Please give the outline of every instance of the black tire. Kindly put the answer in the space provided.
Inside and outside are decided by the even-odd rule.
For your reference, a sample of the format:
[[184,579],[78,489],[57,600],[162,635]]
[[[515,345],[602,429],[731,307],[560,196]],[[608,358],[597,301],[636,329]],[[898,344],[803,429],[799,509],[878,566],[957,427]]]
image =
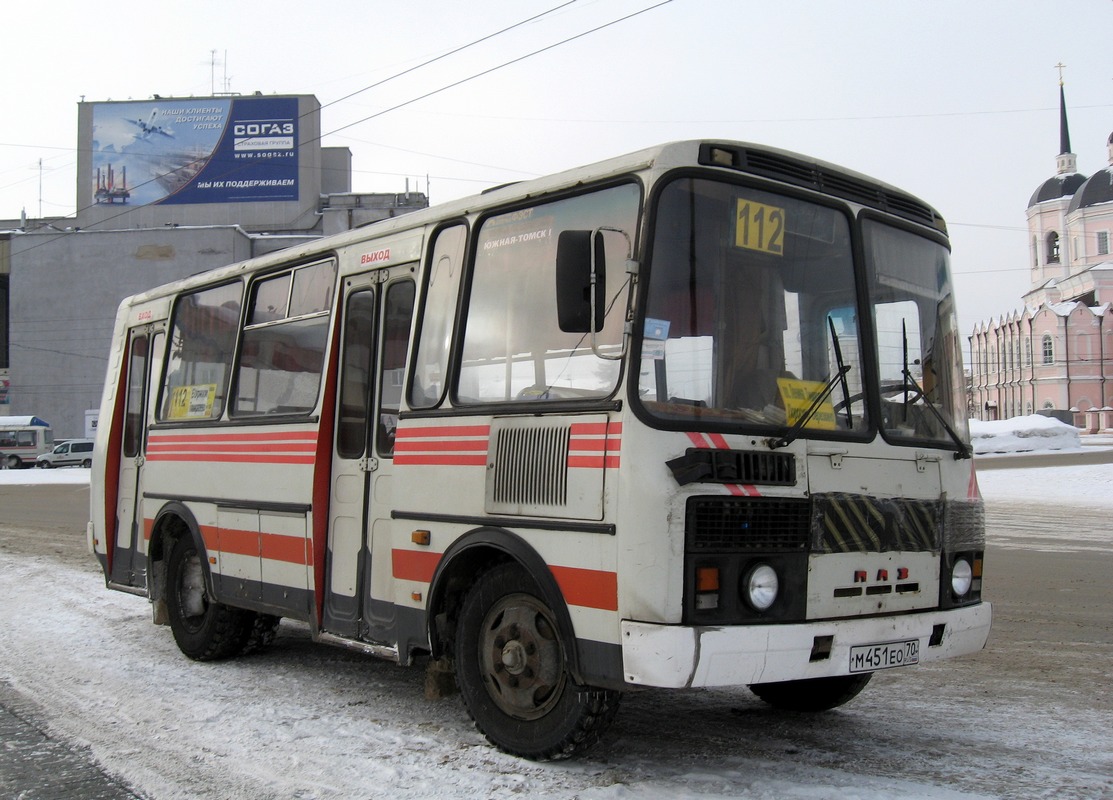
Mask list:
[[22,466],[22,461],[18,455],[11,454],[6,457],[7,468],[12,469],[20,469]]
[[575,685],[568,670],[567,643],[561,641],[554,613],[540,597],[540,590],[517,564],[501,564],[481,575],[465,597],[458,621],[455,645],[456,678],[469,714],[489,742],[507,753],[535,760],[563,759],[580,754],[595,745],[614,719],[621,694],[614,691]]
[[92,464],[92,459],[84,459],[81,465],[84,468],[91,468]]
[[250,626],[246,640],[240,652],[241,656],[257,652],[267,647],[275,640],[281,617],[266,614],[257,613],[251,615]]
[[49,461],[38,462],[39,466],[45,469],[50,469],[54,467],[53,463]]
[[208,595],[205,578],[205,566],[189,533],[179,537],[171,551],[167,577],[167,608],[170,626],[177,644],[182,652],[191,659],[202,661],[220,660],[239,654],[243,649],[250,635],[254,614],[217,603]]
[[822,712],[841,706],[857,696],[866,687],[874,673],[859,674],[750,685],[750,690],[767,704],[782,710],[804,712]]

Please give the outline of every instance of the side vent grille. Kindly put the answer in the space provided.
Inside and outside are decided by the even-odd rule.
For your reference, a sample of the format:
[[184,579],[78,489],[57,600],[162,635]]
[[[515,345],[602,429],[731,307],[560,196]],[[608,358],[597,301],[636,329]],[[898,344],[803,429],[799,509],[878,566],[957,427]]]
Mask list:
[[567,504],[568,482],[567,466],[569,447],[569,429],[565,426],[553,427],[505,428],[494,435],[493,450],[495,469],[491,498],[497,506],[505,508],[512,506],[563,506]]
[[806,550],[809,538],[810,502],[805,498],[729,498],[721,497],[693,497],[688,500],[686,514],[686,528],[687,548],[689,552],[796,552]]

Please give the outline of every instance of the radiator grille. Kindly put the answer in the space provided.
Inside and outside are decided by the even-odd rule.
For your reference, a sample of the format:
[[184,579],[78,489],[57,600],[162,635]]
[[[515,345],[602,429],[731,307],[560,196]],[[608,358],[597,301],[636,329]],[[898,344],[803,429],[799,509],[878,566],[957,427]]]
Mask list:
[[736,552],[740,551],[793,552],[806,550],[809,537],[810,503],[806,498],[749,498],[695,497],[688,500],[686,515],[687,550],[695,552]]
[[530,506],[563,506],[567,503],[568,481],[567,467],[569,447],[569,430],[567,426],[551,426],[547,427],[505,428],[494,433],[494,462],[497,468],[493,477],[492,498],[499,506],[517,505]]
[[714,483],[732,483],[794,486],[796,482],[795,458],[792,454],[746,451],[689,448],[683,457],[666,462],[680,486],[695,482]]
[[814,552],[824,553],[871,552],[905,551],[910,552],[927,552],[939,550],[942,532],[940,503],[936,501],[884,498],[846,494],[814,495],[816,516]]

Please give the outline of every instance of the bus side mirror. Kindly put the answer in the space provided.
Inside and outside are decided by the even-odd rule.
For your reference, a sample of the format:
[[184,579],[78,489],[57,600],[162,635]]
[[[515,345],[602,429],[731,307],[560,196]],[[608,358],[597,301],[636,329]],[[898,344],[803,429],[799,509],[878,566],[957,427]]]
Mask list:
[[[603,236],[589,230],[564,230],[558,236],[556,260],[556,287],[558,322],[561,331],[572,333],[585,333],[602,330],[604,324],[606,299],[605,272],[605,257]],[[591,317],[594,308],[594,325]]]

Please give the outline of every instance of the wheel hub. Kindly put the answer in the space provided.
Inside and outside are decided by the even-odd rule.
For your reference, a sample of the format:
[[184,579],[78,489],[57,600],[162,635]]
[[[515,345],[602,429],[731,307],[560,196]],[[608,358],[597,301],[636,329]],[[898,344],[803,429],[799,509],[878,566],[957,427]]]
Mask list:
[[501,663],[511,675],[520,675],[524,671],[527,662],[526,647],[519,641],[515,640],[507,643],[503,648],[501,658]]
[[481,665],[488,693],[504,713],[519,719],[535,719],[547,713],[560,696],[565,680],[563,651],[557,637],[555,624],[545,607],[530,595],[512,595],[502,599],[488,612],[481,641]]

